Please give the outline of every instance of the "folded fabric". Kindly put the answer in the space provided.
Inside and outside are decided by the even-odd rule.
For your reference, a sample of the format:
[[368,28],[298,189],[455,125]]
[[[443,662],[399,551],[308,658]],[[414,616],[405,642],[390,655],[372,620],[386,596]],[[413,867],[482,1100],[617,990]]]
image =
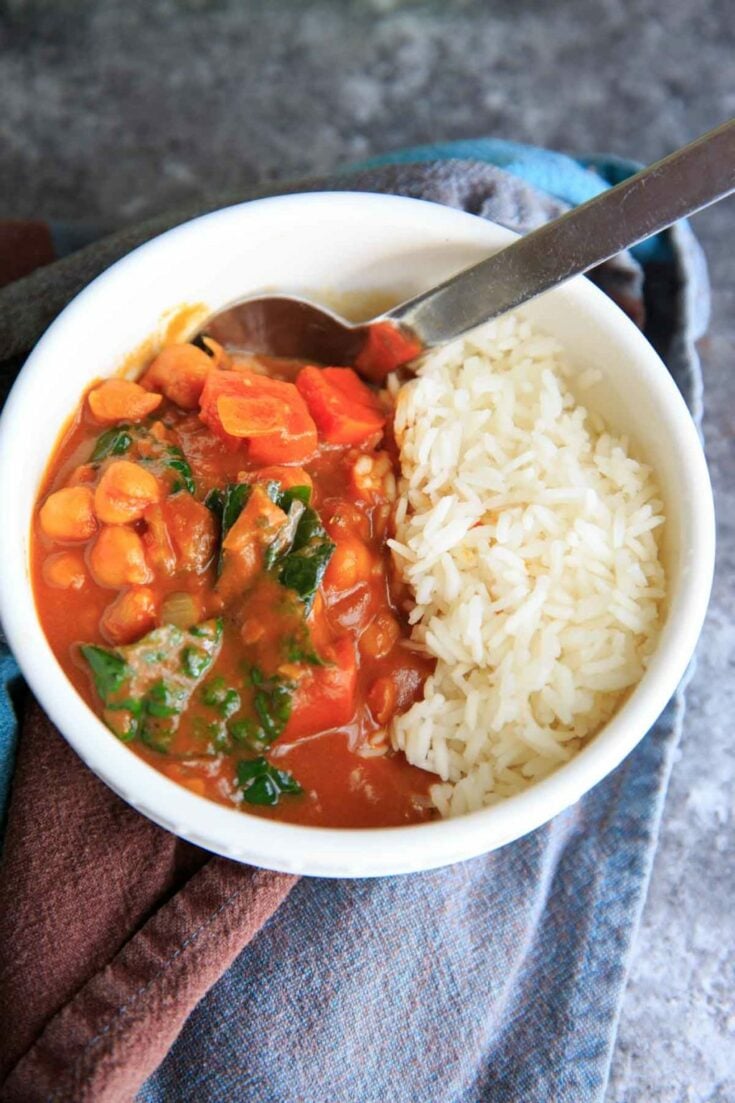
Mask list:
[[[430,874],[371,881],[301,879],[235,865],[174,838],[137,814],[88,772],[35,704],[22,701],[22,726],[0,876],[0,1003],[9,1010],[0,1040],[0,1100],[147,1101],[358,1101],[599,1100],[604,1090],[629,950],[646,887],[666,784],[683,712],[682,688],[654,729],[613,775],[556,821],[495,854]],[[689,403],[697,408],[700,383],[692,341],[701,331],[707,300],[699,252],[688,230],[678,227],[641,269],[628,258],[606,267],[597,277],[636,319],[643,320]],[[349,188],[414,195],[456,205],[524,231],[559,212],[561,203],[491,164],[450,159],[388,165],[278,190]],[[88,247],[0,289],[0,346],[3,355],[20,354],[81,284],[139,241],[182,219],[182,211]],[[9,771],[13,724],[8,709],[0,710],[1,753]]]

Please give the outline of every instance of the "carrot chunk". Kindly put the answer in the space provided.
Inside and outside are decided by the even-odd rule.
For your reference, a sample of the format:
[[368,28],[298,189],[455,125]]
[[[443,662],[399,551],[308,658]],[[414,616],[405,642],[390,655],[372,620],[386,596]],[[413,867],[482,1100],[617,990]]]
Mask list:
[[317,446],[316,426],[301,396],[293,384],[269,378],[248,370],[234,371],[215,370],[209,373],[200,400],[200,418],[213,432],[232,447],[237,448],[242,440],[249,440],[248,457],[255,463],[301,463],[312,456]]
[[170,400],[180,407],[186,409],[196,409],[208,374],[213,368],[213,360],[203,351],[194,345],[186,343],[174,343],[164,347],[152,362],[141,380],[141,385],[148,390],[160,391]]
[[277,399],[266,396],[230,396],[224,395],[217,400],[217,409],[223,428],[228,435],[250,439],[262,436],[271,436],[278,433],[283,423],[282,407]]
[[147,586],[135,586],[120,594],[117,598],[106,610],[101,621],[102,632],[113,644],[126,644],[134,641],[156,626],[157,601],[153,590]]
[[91,412],[99,422],[112,423],[122,420],[139,422],[159,406],[162,400],[162,395],[151,393],[134,381],[118,378],[111,378],[89,392],[88,401]]
[[299,682],[294,693],[291,716],[280,739],[285,742],[348,724],[354,717],[356,706],[357,664],[353,643],[349,637],[343,636],[324,651],[328,665],[321,667],[310,667]]
[[95,580],[101,586],[120,590],[127,585],[142,584],[151,580],[151,572],[146,561],[143,542],[136,532],[124,526],[110,525],[102,528],[89,554],[89,565]]
[[109,524],[122,524],[140,519],[148,507],[159,500],[161,493],[158,483],[154,475],[139,464],[125,460],[119,460],[110,464],[103,473],[94,495],[94,506],[98,519]]
[[89,487],[82,485],[64,488],[49,495],[41,508],[39,517],[41,527],[45,535],[56,541],[84,541],[94,534],[97,526],[94,509],[93,493]]
[[341,444],[361,444],[370,439],[379,437],[382,432],[386,419],[375,396],[350,368],[320,368],[308,366],[301,370],[295,384],[305,401],[322,439],[330,443]]

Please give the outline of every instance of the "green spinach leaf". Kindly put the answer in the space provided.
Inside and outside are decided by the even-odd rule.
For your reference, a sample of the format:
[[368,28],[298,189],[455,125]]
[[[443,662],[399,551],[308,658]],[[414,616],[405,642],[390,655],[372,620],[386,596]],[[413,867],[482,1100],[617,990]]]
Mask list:
[[201,699],[204,704],[214,709],[226,720],[239,710],[241,706],[241,698],[236,689],[227,685],[223,677],[219,676],[204,684],[201,691]]
[[181,489],[186,489],[193,497],[196,493],[196,486],[191,468],[181,449],[170,444],[166,449],[165,465],[181,476],[174,483],[171,488],[172,494]]
[[100,435],[90,457],[90,462],[98,463],[108,458],[125,454],[141,442],[145,442],[144,454],[137,455],[138,461],[154,469],[168,469],[176,473],[177,477],[171,487],[172,493],[185,488],[193,497],[196,493],[196,485],[191,468],[181,448],[158,439],[143,425],[123,425],[113,427]]
[[[317,512],[309,505],[312,490],[306,486],[298,486],[282,491],[276,481],[267,484],[266,491],[273,502],[287,514],[287,521],[265,552],[264,565],[266,570],[275,572],[280,583],[287,588],[293,590],[302,601],[307,615],[311,610],[316,592],[322,580],[335,546],[328,536]],[[237,519],[248,500],[252,484],[229,484],[220,490],[212,490],[204,502],[220,518],[222,539]],[[220,549],[218,570],[222,569],[222,554]]]
[[242,792],[244,801],[253,805],[272,806],[277,805],[281,796],[285,794],[294,795],[302,794],[303,790],[290,772],[277,769],[262,756],[258,758],[237,762],[237,782]]
[[111,456],[117,456],[125,454],[132,445],[133,439],[130,427],[126,425],[113,427],[101,434],[96,443],[90,458],[90,463],[98,463]]
[[95,686],[99,696],[104,701],[113,696],[129,678],[131,673],[124,659],[121,655],[95,645],[83,645],[80,650],[90,668]]
[[294,590],[302,601],[308,616],[335,547],[325,532],[323,536],[313,535],[308,542],[293,550],[281,562],[277,580],[289,590]]
[[220,619],[202,622],[189,631],[168,624],[151,632],[135,643],[110,650],[94,645],[83,645],[80,650],[90,668],[95,687],[104,707],[104,718],[110,728],[121,738],[127,741],[136,737],[158,751],[165,752],[195,689],[215,662],[221,648],[223,626]]
[[251,732],[251,743],[259,748],[269,746],[283,731],[291,715],[295,685],[292,681],[275,674],[267,677],[258,667],[251,667],[249,671],[249,680],[253,690],[253,706],[258,722],[255,732]]

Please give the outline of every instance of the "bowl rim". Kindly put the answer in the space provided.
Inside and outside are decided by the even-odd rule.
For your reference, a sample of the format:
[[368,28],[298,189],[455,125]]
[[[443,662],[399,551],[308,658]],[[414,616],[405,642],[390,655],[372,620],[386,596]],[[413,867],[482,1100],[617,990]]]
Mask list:
[[[0,573],[0,613],[10,645],[34,694],[77,754],[118,796],[166,829],[214,853],[270,869],[315,876],[368,877],[432,869],[486,853],[531,832],[574,803],[615,768],[654,724],[684,675],[705,618],[714,567],[715,527],[711,486],[699,435],[686,405],[662,360],[630,319],[591,281],[578,277],[551,293],[572,298],[594,324],[613,320],[621,339],[649,374],[657,403],[666,407],[677,446],[685,450],[696,494],[691,494],[691,542],[687,557],[694,567],[685,572],[673,621],[670,614],[645,675],[621,707],[585,747],[547,778],[493,806],[458,817],[408,826],[352,829],[305,826],[250,816],[197,795],[167,778],[120,743],[77,694],[52,653],[38,619],[27,565],[9,524],[0,528],[0,562],[10,565]],[[485,219],[425,200],[347,190],[286,194],[235,204],[192,219],[144,243],[100,274],[67,305],[38,342],[15,381],[0,419],[0,499],[7,501],[14,466],[19,460],[20,434],[14,432],[33,379],[47,370],[47,357],[107,284],[124,279],[146,258],[182,236],[201,233],[218,220],[257,218],[262,209],[306,204],[316,215],[320,206],[395,208],[399,205],[424,208],[427,217],[444,220],[450,245],[452,224],[466,228],[470,219],[495,230],[497,241],[512,241],[517,235]]]

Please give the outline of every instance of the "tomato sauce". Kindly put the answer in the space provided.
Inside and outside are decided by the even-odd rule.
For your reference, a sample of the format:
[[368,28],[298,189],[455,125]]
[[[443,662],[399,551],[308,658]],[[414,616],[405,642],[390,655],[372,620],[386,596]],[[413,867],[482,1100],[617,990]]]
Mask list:
[[350,369],[321,369],[291,361],[232,361],[211,341],[206,349],[175,343],[161,351],[138,384],[93,386],[51,459],[32,534],[32,579],[40,619],[55,655],[77,691],[133,752],[173,780],[202,796],[256,815],[307,824],[344,827],[394,826],[434,817],[428,789],[437,778],[411,766],[390,747],[390,720],[418,699],[433,664],[409,643],[409,596],[395,573],[388,546],[398,471],[388,394],[369,390]]

